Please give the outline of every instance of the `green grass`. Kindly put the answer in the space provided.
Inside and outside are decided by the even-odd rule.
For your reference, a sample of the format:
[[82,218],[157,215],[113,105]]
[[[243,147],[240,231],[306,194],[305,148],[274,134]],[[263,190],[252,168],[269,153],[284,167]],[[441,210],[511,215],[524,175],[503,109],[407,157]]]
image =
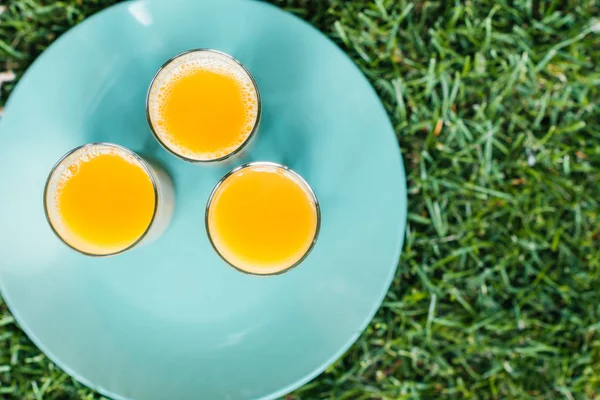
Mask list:
[[[316,399],[493,398],[600,399],[600,58],[600,5],[597,0],[533,0],[447,1],[359,0],[355,1],[275,0],[277,4],[309,21],[337,42],[361,68],[377,90],[395,126],[409,176],[409,222],[399,270],[384,303],[367,330],[346,355],[315,380],[285,398],[289,400]],[[19,75],[60,33],[115,1],[103,0],[10,0],[0,19],[0,71],[13,70]],[[0,306],[0,399],[96,399],[101,398],[62,373],[26,339],[4,306]],[[15,83],[3,84],[0,97],[4,103]]]

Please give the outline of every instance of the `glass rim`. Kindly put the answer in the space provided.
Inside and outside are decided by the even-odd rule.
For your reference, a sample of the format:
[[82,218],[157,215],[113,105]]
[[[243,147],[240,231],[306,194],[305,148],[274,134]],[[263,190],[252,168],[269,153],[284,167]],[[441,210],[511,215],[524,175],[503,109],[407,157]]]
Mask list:
[[[98,258],[112,256],[124,253],[134,248],[144,240],[147,236],[155,222],[159,206],[159,194],[158,183],[151,166],[139,155],[126,147],[112,143],[106,142],[93,142],[78,146],[69,151],[59,159],[51,169],[46,181],[44,188],[44,192],[43,201],[45,217],[52,231],[59,240],[71,249],[81,254],[92,257]],[[111,147],[123,151],[134,158],[144,170],[149,177],[153,186],[154,200],[154,207],[152,217],[144,231],[139,238],[130,245],[124,248],[114,252],[103,254],[92,253],[81,250],[67,242],[60,234],[54,225],[48,211],[48,191],[50,187],[50,183],[58,167],[60,167],[67,158],[78,151],[95,146],[102,146]]]
[[[321,223],[321,213],[319,201],[314,191],[309,183],[298,173],[289,167],[278,163],[267,161],[255,161],[242,164],[234,168],[223,176],[217,183],[210,194],[206,204],[205,213],[205,227],[209,241],[215,251],[223,261],[234,269],[247,275],[258,276],[264,277],[281,275],[293,269],[302,263],[309,255],[312,251],[316,243],[320,233]],[[277,168],[289,173],[305,188],[312,199],[315,208],[317,221],[313,238],[309,246],[303,255],[295,262],[291,265],[278,271],[266,273],[258,273],[245,270],[235,265],[231,262],[220,252],[212,238],[209,223],[209,215],[213,199],[219,189],[227,179],[236,173],[244,169],[257,166],[267,166]]]
[[[184,161],[195,164],[206,164],[224,161],[240,153],[250,142],[256,133],[261,119],[262,109],[262,101],[258,85],[253,76],[244,64],[232,56],[221,51],[209,48],[195,48],[180,53],[170,58],[162,64],[155,74],[151,81],[147,91],[145,104],[146,108],[146,119],[152,134],[161,146],[168,152]],[[232,61],[236,64],[241,67],[244,72],[250,79],[256,93],[257,99],[257,115],[252,129],[248,137],[236,148],[231,152],[223,156],[217,158],[205,160],[200,160],[187,157],[176,152],[163,142],[154,128],[150,112],[150,94],[158,77],[166,67],[179,58],[188,54],[196,52],[202,52],[215,53],[225,57]]]

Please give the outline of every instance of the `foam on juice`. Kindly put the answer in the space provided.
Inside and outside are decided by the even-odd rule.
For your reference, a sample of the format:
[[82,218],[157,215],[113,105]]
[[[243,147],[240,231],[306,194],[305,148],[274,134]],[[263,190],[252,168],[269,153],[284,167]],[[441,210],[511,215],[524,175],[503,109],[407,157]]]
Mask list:
[[139,161],[130,154],[117,148],[104,145],[98,145],[90,147],[86,147],[72,154],[65,159],[63,164],[56,171],[50,183],[54,188],[54,197],[55,203],[54,208],[60,212],[60,204],[59,200],[64,188],[71,179],[78,174],[82,164],[90,161],[102,155],[110,155],[117,156],[131,164],[143,169],[143,167]]
[[[46,210],[50,221],[54,229],[65,242],[84,253],[97,255],[112,254],[123,250],[137,241],[149,227],[156,204],[152,179],[143,163],[130,153],[117,147],[103,144],[96,144],[83,147],[67,155],[55,169],[49,179],[46,194]],[[135,168],[123,168],[129,164]],[[65,201],[69,199],[66,207]]]
[[[221,158],[233,152],[244,144],[254,129],[258,115],[258,95],[252,79],[244,68],[228,56],[216,52],[199,50],[191,52],[178,57],[165,66],[156,77],[150,90],[148,98],[148,112],[155,133],[168,148],[175,153],[189,159],[201,161],[207,161]],[[169,128],[169,122],[165,112],[173,90],[181,80],[199,71],[206,71],[232,78],[237,84],[244,111],[244,120],[240,132],[236,134],[236,139],[216,150],[205,150],[191,149],[178,138],[176,132],[172,132]],[[203,134],[219,135],[221,132],[207,132]],[[203,93],[199,95],[210,95],[210,93]]]

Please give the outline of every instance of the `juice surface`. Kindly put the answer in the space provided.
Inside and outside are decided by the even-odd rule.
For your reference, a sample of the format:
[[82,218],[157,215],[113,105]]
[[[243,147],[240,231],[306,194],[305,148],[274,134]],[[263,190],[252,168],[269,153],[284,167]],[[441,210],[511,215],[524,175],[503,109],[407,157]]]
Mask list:
[[213,59],[211,54],[200,53],[194,57],[193,53],[185,55],[183,60],[177,61],[160,72],[150,92],[150,113],[155,131],[163,143],[177,154],[195,160],[210,160],[225,156],[239,148],[251,134],[257,117],[258,97],[251,79],[239,64],[220,55]]
[[134,243],[144,234],[152,220],[156,201],[153,184],[146,170],[131,155],[122,153],[115,149],[105,149],[94,151],[72,161],[60,176],[54,195],[53,209],[49,215],[57,214],[57,219],[53,224],[63,239],[72,246],[87,253],[98,254],[110,254],[125,249]]
[[315,237],[317,226],[317,212],[313,197],[306,187],[290,172],[278,167],[266,166],[252,166],[241,170],[228,177],[217,190],[211,202],[208,218],[210,234],[214,244],[226,260],[238,268],[252,273],[263,274],[275,273],[288,268],[301,259],[310,247]]

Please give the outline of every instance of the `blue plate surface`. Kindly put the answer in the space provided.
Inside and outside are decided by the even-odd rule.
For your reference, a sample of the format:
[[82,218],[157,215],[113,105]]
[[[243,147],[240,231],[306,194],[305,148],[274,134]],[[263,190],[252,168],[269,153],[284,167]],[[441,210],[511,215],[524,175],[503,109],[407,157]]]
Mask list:
[[[303,21],[266,3],[236,0],[215,1],[177,0],[125,2],[95,15],[61,37],[28,70],[11,97],[0,125],[0,290],[26,333],[56,364],[87,385],[115,399],[157,400],[172,399],[234,399],[276,398],[304,384],[325,369],[354,342],[378,309],[393,277],[399,257],[406,221],[406,182],[399,148],[390,122],[375,92],[354,64],[330,40]],[[315,190],[322,207],[322,228],[316,248],[302,265],[285,275],[269,278],[246,276],[225,265],[211,248],[204,227],[204,206],[214,185],[233,165],[210,167],[187,164],[166,153],[154,140],[146,124],[144,104],[147,87],[160,64],[177,53],[199,47],[219,49],[236,57],[253,73],[263,97],[263,120],[252,149],[238,163],[261,159],[286,164],[302,174]],[[62,155],[75,146],[95,140],[119,143],[164,166],[176,183],[176,212],[171,226],[158,241],[113,258],[91,259],[69,250],[53,234],[45,221],[41,195],[49,170]]]

